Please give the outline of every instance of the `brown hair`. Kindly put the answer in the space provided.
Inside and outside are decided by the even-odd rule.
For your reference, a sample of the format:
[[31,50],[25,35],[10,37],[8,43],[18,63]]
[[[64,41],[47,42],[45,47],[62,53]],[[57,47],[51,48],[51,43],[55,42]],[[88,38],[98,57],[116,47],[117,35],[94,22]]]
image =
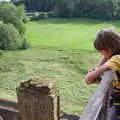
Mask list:
[[95,46],[96,50],[100,51],[98,50],[106,50],[107,48],[111,48],[111,51],[112,49],[114,56],[116,54],[120,54],[120,34],[114,30],[112,29],[108,29],[110,28],[106,29],[102,29],[98,34],[94,42],[94,48]]

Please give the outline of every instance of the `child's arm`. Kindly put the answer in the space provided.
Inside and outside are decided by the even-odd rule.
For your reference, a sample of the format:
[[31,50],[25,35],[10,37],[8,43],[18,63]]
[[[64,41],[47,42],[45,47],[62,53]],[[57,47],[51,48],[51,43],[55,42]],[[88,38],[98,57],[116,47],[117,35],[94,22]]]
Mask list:
[[[86,79],[89,74],[95,74],[93,73],[97,74],[94,72],[98,69],[99,70],[98,68],[104,64],[108,59],[107,59],[103,57],[100,61],[98,66],[100,66],[97,68],[93,68],[92,71],[87,74],[86,77]],[[101,77],[99,76],[97,76],[89,83],[89,79],[88,82],[85,78],[85,80],[87,84],[93,83],[97,84],[101,81]],[[103,72],[104,72],[104,71],[103,70]],[[93,76],[94,78],[94,75]]]
[[96,77],[97,78],[98,77],[107,70],[110,69],[108,65],[104,64],[98,67],[98,68],[91,72],[86,75],[85,80],[86,83],[89,84],[93,83]]

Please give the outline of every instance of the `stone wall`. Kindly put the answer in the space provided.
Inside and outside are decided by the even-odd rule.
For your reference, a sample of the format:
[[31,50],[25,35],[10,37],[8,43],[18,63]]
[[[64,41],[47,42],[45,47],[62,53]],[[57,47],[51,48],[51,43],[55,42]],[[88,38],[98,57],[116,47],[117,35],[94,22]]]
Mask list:
[[12,101],[3,99],[0,99],[0,120],[20,120],[20,117],[19,113],[17,109],[17,102],[16,101]]
[[20,87],[17,88],[17,93],[18,103],[21,119],[22,120],[59,120],[59,98],[57,90],[55,88],[51,82],[44,79],[36,78],[34,78],[20,84]]

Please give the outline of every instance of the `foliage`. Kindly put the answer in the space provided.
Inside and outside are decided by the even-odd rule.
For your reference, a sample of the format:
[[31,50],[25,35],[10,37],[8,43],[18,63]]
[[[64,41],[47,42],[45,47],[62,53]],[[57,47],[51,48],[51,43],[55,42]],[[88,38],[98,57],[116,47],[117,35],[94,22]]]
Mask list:
[[56,15],[59,17],[75,18],[76,17],[85,17],[101,19],[118,19],[120,15],[119,16],[120,10],[120,0],[87,0],[20,0],[20,2],[25,4],[27,12],[28,11],[34,11],[51,12],[51,11]]
[[0,25],[0,32],[1,38],[0,43],[1,41],[0,49],[8,50],[11,49],[17,49],[21,48],[21,50],[24,43],[25,29],[24,23],[26,18],[24,13],[24,9],[23,6],[21,6],[17,7],[12,4],[6,3],[0,3],[0,20],[3,24]]
[[5,4],[1,6],[0,7],[0,20],[4,22],[6,24],[12,23],[10,24],[12,24],[18,29],[19,33],[23,35],[25,31],[25,28],[23,22],[24,17],[25,19],[24,11],[23,7],[16,7],[12,4]]
[[17,49],[21,46],[20,35],[17,29],[11,24],[5,25],[7,24],[0,24],[0,49],[4,50],[8,50]]
[[26,6],[27,11],[40,11],[47,12],[51,10],[52,9],[53,1],[54,0],[20,0],[20,1],[23,5],[23,2]]
[[[72,1],[68,0],[61,0],[58,2],[57,0],[56,2],[57,12],[60,17],[62,16],[63,18],[64,16],[71,17],[89,17],[93,18],[106,19],[110,19],[114,18],[115,14],[114,14],[116,11],[118,6],[117,5],[117,1],[113,0],[91,0],[93,1],[87,0],[76,0]],[[103,15],[104,13],[104,17]]]
[[29,44],[26,39],[23,39],[22,44],[20,48],[21,49],[25,49],[29,48],[30,45]]

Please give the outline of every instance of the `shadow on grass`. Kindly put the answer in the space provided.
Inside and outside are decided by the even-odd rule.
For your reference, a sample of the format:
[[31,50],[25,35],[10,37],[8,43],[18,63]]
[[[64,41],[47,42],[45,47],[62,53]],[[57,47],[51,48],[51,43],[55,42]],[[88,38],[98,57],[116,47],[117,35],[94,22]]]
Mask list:
[[60,115],[60,120],[79,120],[80,116],[78,115],[67,113],[63,112],[61,116]]
[[91,19],[77,18],[73,19],[61,18],[51,18],[47,19],[43,19],[35,22],[42,24],[71,24],[76,25],[74,24],[78,25],[77,24],[81,25],[85,25],[90,26],[101,24],[107,24],[105,23],[110,24],[114,27],[120,29],[120,20],[99,20]]
[[51,18],[47,19],[43,19],[36,22],[38,23],[43,24],[83,24],[92,25],[101,24],[102,22],[102,24],[107,22],[109,21],[103,20],[99,20],[91,19],[77,18],[73,19],[61,18]]

